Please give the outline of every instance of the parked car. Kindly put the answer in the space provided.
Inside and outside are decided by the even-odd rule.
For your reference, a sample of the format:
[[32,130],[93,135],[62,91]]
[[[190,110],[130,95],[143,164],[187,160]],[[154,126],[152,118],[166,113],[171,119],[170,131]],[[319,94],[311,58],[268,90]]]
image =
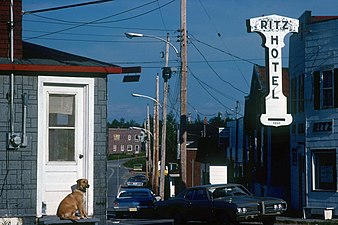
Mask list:
[[143,171],[143,164],[135,164],[133,167],[133,171]]
[[149,185],[149,181],[147,177],[143,174],[138,174],[133,176],[136,178],[134,179],[138,180],[142,180],[143,181],[143,185],[144,187]]
[[148,188],[126,188],[120,190],[120,191],[114,200],[113,205],[116,217],[117,218],[121,218],[125,216],[145,216],[152,217],[154,212],[154,205],[157,200],[157,196]]
[[174,218],[174,225],[184,224],[188,221],[205,221],[211,224],[235,224],[239,222],[259,221],[266,225],[274,224],[277,215],[282,214],[287,208],[287,204],[283,199],[268,197],[254,197],[244,186],[237,184],[220,184],[218,185],[205,185],[188,188],[182,192],[176,197],[163,201],[157,202],[155,206],[155,212],[158,217],[165,218]]
[[136,176],[129,177],[127,181],[126,180],[126,185],[129,187],[143,187],[147,186],[148,182],[147,178],[145,176],[141,175],[134,175]]

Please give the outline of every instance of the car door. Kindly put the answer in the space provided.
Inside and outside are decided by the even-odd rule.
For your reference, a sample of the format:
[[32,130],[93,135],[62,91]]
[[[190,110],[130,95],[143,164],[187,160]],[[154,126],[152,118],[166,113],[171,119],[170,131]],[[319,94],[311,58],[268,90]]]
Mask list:
[[202,188],[198,189],[195,189],[191,200],[190,199],[189,212],[189,216],[191,220],[204,221],[210,220],[212,211],[211,208],[211,202],[207,193],[206,189]]

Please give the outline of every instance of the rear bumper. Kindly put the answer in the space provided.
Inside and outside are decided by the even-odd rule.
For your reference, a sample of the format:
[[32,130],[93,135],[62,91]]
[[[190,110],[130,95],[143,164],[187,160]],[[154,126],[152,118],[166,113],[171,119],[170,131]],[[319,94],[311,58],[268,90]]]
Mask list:
[[113,211],[118,212],[129,212],[134,213],[132,212],[147,211],[154,211],[153,206],[128,206],[122,207],[124,206],[120,206],[118,207],[114,207]]

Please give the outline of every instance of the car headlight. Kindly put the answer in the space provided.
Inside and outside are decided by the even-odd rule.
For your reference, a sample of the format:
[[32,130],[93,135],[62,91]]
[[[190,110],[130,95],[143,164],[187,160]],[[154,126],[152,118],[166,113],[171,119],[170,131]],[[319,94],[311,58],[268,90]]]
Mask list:
[[244,207],[240,208],[237,208],[237,213],[242,214],[242,213],[246,213],[247,211],[248,210]]
[[281,203],[279,204],[274,204],[274,210],[279,210],[283,209],[283,205]]

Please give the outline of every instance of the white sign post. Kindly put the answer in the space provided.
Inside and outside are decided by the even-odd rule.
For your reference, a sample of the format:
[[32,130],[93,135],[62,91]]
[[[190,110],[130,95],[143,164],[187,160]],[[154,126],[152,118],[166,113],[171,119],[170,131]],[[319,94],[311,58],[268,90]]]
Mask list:
[[251,19],[247,21],[248,23],[248,32],[256,32],[260,34],[265,42],[266,51],[267,51],[266,67],[268,68],[269,78],[269,93],[265,98],[265,114],[262,114],[260,118],[262,124],[268,126],[273,126],[277,127],[292,124],[292,115],[287,113],[287,100],[282,91],[282,54],[281,50],[284,45],[284,37],[291,32],[298,32],[299,21],[296,19],[289,18],[276,15],[271,15]]

